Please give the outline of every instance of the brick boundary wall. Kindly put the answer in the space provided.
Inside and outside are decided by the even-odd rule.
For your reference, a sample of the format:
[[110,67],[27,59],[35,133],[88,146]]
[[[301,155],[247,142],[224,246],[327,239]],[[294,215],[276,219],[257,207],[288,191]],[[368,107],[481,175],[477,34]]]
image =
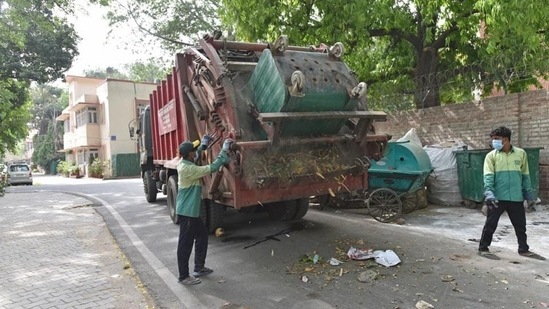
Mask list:
[[417,110],[389,113],[386,122],[377,122],[375,126],[377,134],[389,134],[393,136],[393,140],[400,138],[411,128],[415,128],[423,144],[430,145],[450,141],[462,142],[472,149],[488,149],[490,141],[488,133],[498,126],[508,126],[512,131],[512,143],[519,147],[545,147],[540,152],[540,197],[545,201],[549,200],[549,90],[537,90],[533,91],[488,98],[478,102],[448,105]]

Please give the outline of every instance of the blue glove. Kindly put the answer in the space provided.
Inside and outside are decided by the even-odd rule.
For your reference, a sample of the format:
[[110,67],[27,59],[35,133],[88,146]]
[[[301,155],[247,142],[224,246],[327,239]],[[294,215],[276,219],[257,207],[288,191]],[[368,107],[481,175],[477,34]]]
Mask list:
[[523,196],[525,200],[530,201],[534,201],[534,197],[532,193],[533,192],[526,192],[522,194],[524,195]]
[[207,148],[212,140],[212,137],[210,135],[207,134],[203,135],[203,136],[201,140],[201,146],[203,146],[203,148]]
[[234,142],[235,141],[229,138],[226,138],[224,142],[222,148],[223,151],[228,152],[231,146]]
[[485,202],[488,207],[492,207],[490,206],[497,208],[498,206],[498,201],[494,195],[492,191],[488,190],[484,192],[485,198]]

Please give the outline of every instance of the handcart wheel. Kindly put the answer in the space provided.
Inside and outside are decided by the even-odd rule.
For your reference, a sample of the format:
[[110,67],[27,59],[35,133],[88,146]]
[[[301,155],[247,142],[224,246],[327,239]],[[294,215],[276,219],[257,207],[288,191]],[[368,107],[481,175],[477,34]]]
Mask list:
[[391,222],[397,219],[400,215],[402,211],[402,202],[399,197],[397,193],[390,189],[385,188],[381,188],[375,190],[371,192],[367,201],[367,206],[369,210],[371,216],[376,220],[380,222],[387,223]]
[[417,191],[414,192],[405,194],[401,196],[402,204],[402,212],[403,214],[407,214],[412,212],[418,208],[419,200]]

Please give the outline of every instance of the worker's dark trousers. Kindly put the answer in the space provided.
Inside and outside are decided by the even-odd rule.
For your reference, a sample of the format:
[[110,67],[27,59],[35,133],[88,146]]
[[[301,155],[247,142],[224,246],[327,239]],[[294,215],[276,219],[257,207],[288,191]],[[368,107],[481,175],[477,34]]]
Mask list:
[[193,241],[195,244],[194,267],[194,271],[200,271],[205,265],[205,261],[207,253],[208,241],[208,236],[206,228],[202,220],[199,218],[180,216],[180,229],[177,252],[177,256],[179,273],[179,280],[182,280],[189,276],[189,260],[193,246]]
[[488,248],[491,244],[495,230],[496,230],[500,217],[506,210],[514,228],[518,243],[518,253],[529,251],[529,247],[527,243],[526,226],[525,210],[522,202],[499,201],[497,208],[493,207],[489,207],[485,224],[482,233],[479,246],[480,251],[488,250]]

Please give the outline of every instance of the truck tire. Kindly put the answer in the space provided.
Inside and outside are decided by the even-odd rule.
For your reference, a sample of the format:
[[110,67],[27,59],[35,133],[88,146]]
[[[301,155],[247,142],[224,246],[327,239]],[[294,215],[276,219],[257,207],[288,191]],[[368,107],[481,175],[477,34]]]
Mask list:
[[293,220],[297,220],[301,219],[305,216],[308,211],[309,207],[309,199],[307,198],[302,198],[304,199],[299,199],[295,200],[295,201],[297,208],[296,212],[294,215]]
[[178,190],[177,177],[176,175],[171,175],[168,180],[167,197],[167,201],[170,217],[171,218],[173,223],[175,224],[179,224],[179,215],[177,215],[176,210],[176,199]]
[[211,200],[207,204],[209,205],[208,210],[208,219],[206,223],[206,226],[209,233],[214,233],[217,228],[222,227],[223,218],[224,216],[225,206],[217,203]]
[[146,197],[147,202],[151,203],[156,201],[157,197],[158,189],[157,191],[156,183],[152,176],[152,172],[150,170],[146,170],[144,174],[143,179],[144,190]]

